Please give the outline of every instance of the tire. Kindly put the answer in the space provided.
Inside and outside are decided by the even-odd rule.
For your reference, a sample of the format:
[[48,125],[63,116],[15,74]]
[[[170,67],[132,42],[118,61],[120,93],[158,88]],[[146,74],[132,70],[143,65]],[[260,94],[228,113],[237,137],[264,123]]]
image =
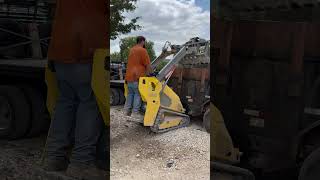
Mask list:
[[2,102],[6,101],[9,115],[7,120],[6,120],[8,124],[7,128],[4,128],[0,130],[1,139],[2,138],[7,138],[11,140],[13,139],[17,139],[22,137],[26,134],[28,129],[30,125],[30,109],[25,96],[24,94],[19,88],[11,86],[0,86],[0,96],[2,100]]
[[210,132],[210,123],[211,119],[210,112],[210,108],[208,107],[205,112],[203,116],[203,126],[206,130],[209,134]]
[[124,95],[124,91],[122,89],[118,89],[119,97],[119,105],[121,105],[125,104],[125,100],[126,100]]
[[119,93],[118,92],[115,88],[111,88],[110,101],[110,105],[115,106],[119,104]]
[[49,119],[46,119],[46,109],[45,100],[42,94],[36,89],[27,85],[22,85],[21,88],[23,91],[26,97],[28,103],[31,110],[31,116],[30,114],[31,121],[27,136],[29,137],[33,137],[48,129],[50,123]]
[[312,152],[304,161],[300,170],[298,180],[319,180],[320,178],[320,148],[318,148],[318,149]]

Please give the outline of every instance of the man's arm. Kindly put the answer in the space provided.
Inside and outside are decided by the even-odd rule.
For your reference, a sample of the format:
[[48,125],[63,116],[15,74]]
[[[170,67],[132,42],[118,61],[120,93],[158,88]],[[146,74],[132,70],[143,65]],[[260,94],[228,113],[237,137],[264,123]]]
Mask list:
[[149,54],[148,56],[147,50],[143,49],[145,50],[142,52],[142,61],[144,65],[146,68],[146,75],[151,75],[149,74],[153,73],[153,69],[151,68],[151,64]]
[[151,64],[149,64],[148,66],[147,64],[146,70],[146,74],[149,75],[153,73],[153,69],[151,68]]

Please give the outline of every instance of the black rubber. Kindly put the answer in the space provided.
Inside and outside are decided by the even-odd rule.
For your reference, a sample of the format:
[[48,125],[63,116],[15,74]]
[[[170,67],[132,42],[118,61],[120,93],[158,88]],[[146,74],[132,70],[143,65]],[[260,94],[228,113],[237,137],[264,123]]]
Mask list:
[[46,109],[45,100],[43,96],[40,91],[37,90],[37,89],[27,85],[22,85],[20,86],[23,91],[25,95],[31,110],[31,116],[30,114],[31,121],[27,136],[30,137],[36,136],[45,131],[48,129],[50,123],[49,119],[46,118]]
[[119,105],[121,105],[125,104],[125,100],[126,100],[124,95],[124,91],[122,89],[118,89],[119,97]]
[[2,138],[7,138],[11,140],[20,138],[25,136],[29,127],[30,123],[30,109],[25,96],[21,89],[17,87],[11,86],[0,86],[0,95],[7,98],[8,101],[12,109],[11,109],[13,117],[11,120],[9,132],[6,135],[2,134]]
[[206,130],[209,134],[210,132],[210,123],[211,119],[210,112],[210,108],[208,107],[205,112],[203,116],[203,126]]
[[320,178],[320,148],[314,150],[304,161],[300,170],[298,180],[319,180]]
[[110,100],[110,105],[115,106],[119,104],[119,93],[118,92],[115,88],[111,88],[111,89],[110,93],[111,91],[110,97],[111,95]]

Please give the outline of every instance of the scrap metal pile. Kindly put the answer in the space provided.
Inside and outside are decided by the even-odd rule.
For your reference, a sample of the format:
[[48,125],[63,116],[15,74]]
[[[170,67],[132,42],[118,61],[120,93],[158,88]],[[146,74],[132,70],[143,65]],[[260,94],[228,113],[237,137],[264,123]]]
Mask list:
[[199,38],[195,37],[197,38],[193,38],[185,44],[190,49],[192,49],[184,58],[180,63],[179,65],[185,67],[185,68],[200,67],[204,67],[209,65],[210,63],[210,41],[208,41],[204,39]]

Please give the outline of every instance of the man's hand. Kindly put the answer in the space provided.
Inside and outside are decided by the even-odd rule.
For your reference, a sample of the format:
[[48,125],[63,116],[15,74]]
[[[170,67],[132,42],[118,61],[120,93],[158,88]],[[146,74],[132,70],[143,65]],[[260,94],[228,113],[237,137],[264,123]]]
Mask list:
[[151,77],[156,77],[158,74],[158,72],[153,72],[148,75]]
[[146,68],[146,74],[150,75],[150,74],[154,73],[152,69],[150,64],[148,64]]

